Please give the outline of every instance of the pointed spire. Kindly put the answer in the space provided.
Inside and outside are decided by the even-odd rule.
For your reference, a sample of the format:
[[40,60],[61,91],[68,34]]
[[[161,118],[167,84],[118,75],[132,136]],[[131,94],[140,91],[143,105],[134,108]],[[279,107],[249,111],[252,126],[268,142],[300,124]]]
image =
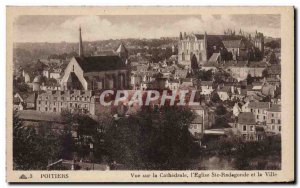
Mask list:
[[180,32],[180,36],[179,39],[182,40],[183,39],[182,32]]
[[79,56],[82,57],[84,56],[83,46],[82,41],[81,31],[81,27],[79,27]]

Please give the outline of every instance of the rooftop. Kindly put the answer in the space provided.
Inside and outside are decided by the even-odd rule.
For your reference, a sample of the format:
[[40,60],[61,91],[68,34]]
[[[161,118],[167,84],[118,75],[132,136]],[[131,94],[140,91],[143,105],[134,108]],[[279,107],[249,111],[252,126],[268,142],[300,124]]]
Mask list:
[[125,68],[125,64],[122,61],[119,56],[91,56],[89,57],[75,57],[76,60],[84,72],[90,72],[103,71],[116,70]]
[[251,108],[256,108],[254,109],[258,108],[262,108],[262,109],[266,108],[266,109],[270,107],[270,103],[268,102],[250,102],[248,107]]
[[239,114],[238,119],[238,123],[241,124],[255,124],[255,118],[253,113],[251,112],[243,112]]

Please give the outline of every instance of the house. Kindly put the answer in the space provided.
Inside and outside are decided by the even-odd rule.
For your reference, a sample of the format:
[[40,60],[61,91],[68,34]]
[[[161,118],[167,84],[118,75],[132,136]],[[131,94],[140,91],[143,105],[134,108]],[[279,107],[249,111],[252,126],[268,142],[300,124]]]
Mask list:
[[166,82],[166,88],[170,89],[171,90],[178,90],[180,86],[180,84],[179,80],[171,79],[167,79]]
[[270,66],[266,69],[267,71],[267,77],[270,78],[276,78],[280,79],[281,77],[281,66],[279,65],[274,65],[274,64]]
[[220,66],[218,63],[214,62],[206,62],[202,65],[201,69],[207,71],[211,70],[213,74],[214,73],[218,70],[218,69]]
[[31,79],[28,73],[26,73],[23,69],[22,75],[24,79],[25,83],[29,83],[31,80]]
[[67,109],[73,112],[75,111],[81,113],[93,115],[98,115],[103,112],[107,110],[104,106],[100,104],[100,94],[90,90],[89,91],[83,90],[69,90],[65,91],[48,91],[44,93],[38,95],[37,102],[37,111],[44,112],[49,112],[60,113],[64,110]]
[[138,74],[131,74],[131,76],[130,83],[132,88],[134,89],[138,89],[142,81],[142,76],[141,75],[137,73]]
[[219,98],[223,101],[230,100],[231,94],[231,86],[223,86],[222,88],[218,89],[217,88],[217,92],[219,96]]
[[253,141],[262,140],[264,137],[264,130],[263,128],[256,125],[254,114],[250,112],[243,112],[238,115],[237,131],[241,135],[245,141]]
[[209,95],[214,91],[213,86],[213,81],[201,81],[201,95]]
[[224,47],[226,48],[228,52],[232,54],[232,59],[235,60],[247,60],[248,58],[248,53],[247,44],[245,40],[241,39],[234,39],[230,40],[223,40]]
[[192,134],[194,138],[198,139],[202,139],[204,133],[203,118],[202,116],[198,115],[197,114],[191,123],[190,123],[188,131]]
[[175,70],[174,77],[174,79],[183,79],[187,78],[188,74],[188,70]]
[[265,123],[266,121],[266,110],[270,108],[270,103],[268,102],[250,102],[248,106],[248,108],[251,110],[249,111],[255,115],[255,122],[260,123]]
[[280,134],[281,132],[281,105],[275,104],[273,104],[270,108],[266,110],[266,119],[267,131],[270,132],[277,134]]
[[266,62],[260,61],[257,62],[253,61],[226,61],[224,65],[224,68],[231,76],[239,81],[241,81],[247,79],[248,75],[252,76],[253,77],[261,77],[263,76],[263,72],[266,68],[267,65]]
[[181,86],[179,87],[186,88],[193,87],[194,83],[193,85],[193,79],[191,78],[184,78],[186,79],[181,79]]
[[190,106],[191,111],[195,114],[195,118],[194,119],[191,123],[189,127],[189,130],[190,132],[195,138],[200,139],[201,139],[204,133],[204,130],[209,129],[214,123],[215,125],[215,120],[214,111],[211,109],[205,106],[199,105],[195,106]]
[[37,94],[35,92],[27,93],[23,93],[19,92],[14,95],[13,101],[14,109],[17,110],[21,110],[36,109],[36,104]]

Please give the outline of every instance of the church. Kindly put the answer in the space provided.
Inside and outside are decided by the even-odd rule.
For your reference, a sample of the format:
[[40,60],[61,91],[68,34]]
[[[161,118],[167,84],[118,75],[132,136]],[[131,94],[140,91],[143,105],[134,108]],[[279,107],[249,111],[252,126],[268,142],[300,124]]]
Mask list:
[[81,28],[79,28],[79,57],[73,57],[66,68],[64,75],[61,80],[60,84],[62,90],[94,90],[117,89],[127,89],[129,86],[128,82],[129,78],[128,70],[126,64],[128,55],[128,51],[122,43],[113,54],[101,56],[84,56],[84,52],[81,33]]
[[224,31],[224,35],[209,35],[205,32],[204,34],[193,34],[195,33],[188,34],[180,32],[178,44],[178,63],[193,69],[197,69],[199,65],[200,67],[207,62],[211,62],[214,58],[218,56],[220,61],[226,61],[230,60],[239,61],[258,61],[262,59],[264,52],[264,38],[263,34],[256,31],[255,35],[252,39],[250,34],[246,36],[241,30],[238,34],[235,34],[235,31],[230,30]]

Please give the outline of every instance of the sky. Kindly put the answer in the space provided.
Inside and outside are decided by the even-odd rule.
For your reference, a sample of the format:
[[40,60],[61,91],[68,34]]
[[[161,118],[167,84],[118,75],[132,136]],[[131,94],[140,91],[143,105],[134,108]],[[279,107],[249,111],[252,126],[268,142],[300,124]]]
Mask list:
[[256,30],[265,34],[265,36],[276,37],[280,37],[280,15],[275,15],[265,14],[263,15],[141,15],[126,15],[119,16],[115,15],[103,16],[81,16],[35,15],[20,16],[15,19],[13,31],[14,42],[78,42],[78,29],[80,25],[82,29],[82,35],[83,41],[90,41],[112,39],[137,38],[149,38],[172,37],[179,36],[179,32],[196,33],[219,34],[223,34],[225,29],[234,29],[237,33],[240,29],[248,33],[255,33]]

